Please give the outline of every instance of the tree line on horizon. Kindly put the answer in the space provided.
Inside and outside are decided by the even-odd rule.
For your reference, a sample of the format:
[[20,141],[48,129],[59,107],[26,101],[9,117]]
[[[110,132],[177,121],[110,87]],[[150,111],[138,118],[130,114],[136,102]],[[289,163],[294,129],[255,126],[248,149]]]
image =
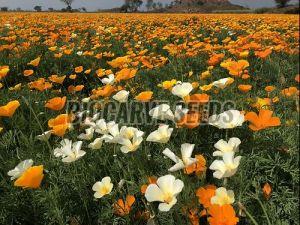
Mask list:
[[[147,11],[153,11],[162,9],[167,7],[171,7],[175,5],[179,5],[183,3],[183,0],[176,0],[172,1],[169,5],[165,3],[165,7],[160,1],[149,0],[145,0],[145,6],[147,9]],[[124,0],[124,4],[120,7],[120,11],[125,12],[137,12],[144,2],[143,0]],[[75,0],[59,0],[62,2],[66,5],[66,8],[61,9],[60,11],[65,12],[87,12],[86,8],[82,7],[78,9],[74,9],[73,10],[72,5]],[[280,8],[286,7],[291,0],[274,0],[274,1],[279,9]],[[200,5],[204,5],[203,0],[193,0],[191,4]],[[40,6],[36,5],[33,9],[38,12],[42,11],[42,6]],[[9,7],[0,7],[0,11],[9,11]],[[54,8],[48,8],[47,12],[48,11],[55,11]],[[20,8],[16,8],[16,11],[22,11],[22,9]]]

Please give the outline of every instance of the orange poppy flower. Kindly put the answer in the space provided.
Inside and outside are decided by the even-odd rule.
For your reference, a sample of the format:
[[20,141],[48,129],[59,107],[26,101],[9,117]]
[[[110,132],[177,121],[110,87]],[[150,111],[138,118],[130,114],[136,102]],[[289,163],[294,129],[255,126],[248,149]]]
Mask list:
[[206,161],[203,155],[195,155],[195,157],[197,161],[194,163],[190,165],[185,168],[185,173],[187,174],[191,174],[195,172],[197,176],[201,175],[202,174],[206,171],[207,167],[206,166]]
[[71,85],[68,87],[68,92],[71,93],[77,92],[81,91],[84,87],[84,85],[79,85],[75,86]]
[[160,87],[161,87],[166,90],[170,90],[177,82],[177,80],[173,79],[171,80],[169,80],[165,81],[158,85]]
[[91,73],[91,69],[87,69],[89,70],[85,70],[84,73],[85,74],[90,74]]
[[193,129],[199,126],[201,121],[201,114],[198,112],[190,112],[186,114],[177,122],[177,126],[180,127],[185,127],[191,129]]
[[108,97],[112,95],[112,93],[116,91],[116,87],[113,86],[109,84],[108,84],[104,86],[99,88],[92,91],[92,93],[95,98],[100,97]]
[[53,88],[52,87],[52,84],[48,82],[46,82],[44,78],[39,78],[38,80],[31,82],[28,84],[30,89],[35,89],[39,91],[43,91],[49,89]]
[[239,221],[239,220],[236,216],[236,214],[232,206],[230,205],[229,204],[220,206],[221,205],[213,204],[209,209],[209,213],[210,217],[208,219],[210,225],[236,225]]
[[28,65],[33,65],[31,66],[37,67],[39,64],[41,59],[42,58],[38,57],[37,58],[29,62]]
[[266,92],[271,92],[275,90],[277,88],[273,86],[266,86],[265,89]]
[[263,192],[263,194],[266,200],[268,200],[271,194],[272,190],[272,189],[269,183],[265,183],[262,190]]
[[297,87],[291,87],[284,89],[280,92],[286,97],[290,97],[294,96],[299,95],[299,89],[298,91]]
[[14,182],[14,186],[25,188],[31,188],[35,189],[39,188],[41,183],[44,176],[43,171],[43,165],[39,165],[41,166],[33,166],[29,168]]
[[145,91],[140,93],[134,98],[138,101],[143,102],[147,102],[151,100],[152,98],[153,92],[151,91]]
[[75,68],[75,73],[81,73],[83,70],[83,66],[79,66]]
[[200,78],[199,76],[200,80],[208,79],[207,78],[211,77],[211,74],[209,70],[206,71],[201,73]]
[[238,60],[237,62],[235,61],[228,62],[228,63],[225,68],[228,70],[230,75],[237,76],[241,76],[244,72],[244,71],[248,66],[249,68],[249,64],[247,60]]
[[64,96],[65,97],[60,98],[62,97],[56,97],[49,100],[48,101],[45,105],[45,107],[56,111],[62,110],[64,108],[66,101],[66,97]]
[[250,75],[248,74],[244,74],[240,77],[245,80],[250,78]]
[[203,205],[205,207],[203,208],[208,208],[212,205],[211,202],[211,198],[215,195],[216,187],[217,186],[211,185],[206,185],[208,186],[198,188],[196,191],[196,196],[198,197],[199,203]]
[[131,207],[134,203],[135,201],[135,197],[132,195],[127,195],[126,198],[125,203],[123,199],[119,199],[116,203],[113,204],[114,212],[116,215],[123,216],[128,215],[130,213]]
[[255,54],[257,57],[264,59],[272,53],[272,49],[268,48],[270,49],[267,49],[263,51],[256,51]]
[[[300,81],[300,74],[299,74],[295,76],[295,81],[299,83]],[[0,76],[1,78],[1,74]]]
[[55,56],[53,57],[57,58],[61,58],[63,54],[62,53],[58,53],[53,55]]
[[136,75],[137,71],[138,70],[134,69],[125,68],[120,71],[116,73],[116,79],[115,77],[116,82],[120,82],[122,80],[127,80],[132,78]]
[[69,75],[69,79],[74,80],[76,79],[77,75],[75,74],[71,74],[73,75]]
[[213,86],[213,84],[210,84],[206,85],[200,86],[200,89],[205,92],[211,90],[211,89]]
[[7,76],[8,73],[10,69],[9,70],[9,66],[0,66],[0,80]]
[[72,54],[73,50],[71,49],[65,49],[64,52],[65,55],[69,55]]
[[250,129],[254,131],[258,131],[270,127],[280,126],[281,123],[279,118],[277,117],[272,117],[273,111],[265,109],[261,109],[258,115],[254,112],[250,112],[245,115],[245,119],[247,120],[251,123],[249,126]]
[[240,84],[242,85],[238,85],[238,89],[243,92],[245,93],[249,92],[252,88],[252,85],[246,85]]
[[149,184],[156,184],[157,179],[158,178],[154,176],[150,176],[149,178],[148,176],[148,184],[145,184],[141,186],[141,193],[144,194],[145,194],[147,188]]
[[62,137],[70,126],[72,121],[73,121],[74,117],[72,115],[66,114],[61,114],[54,118],[49,120],[48,123],[48,125],[51,129],[52,127],[52,133],[58,136]]
[[100,68],[101,69],[96,70],[96,72],[97,76],[101,78],[102,77],[106,75],[105,70]]
[[122,68],[128,65],[131,61],[131,59],[127,56],[122,56],[124,57],[119,57],[109,62],[107,62],[108,64],[114,68]]
[[192,86],[194,90],[195,89],[199,87],[199,83],[197,82],[192,82]]
[[33,75],[34,71],[32,70],[24,70],[23,74],[25,75],[23,76],[29,76]]
[[184,101],[187,103],[191,103],[204,104],[208,102],[210,98],[210,96],[206,94],[194,94],[190,96],[189,95],[184,98]]
[[63,76],[59,77],[58,75],[51,75],[53,76],[49,77],[49,80],[53,82],[53,83],[62,84],[64,81],[66,77],[67,76]]
[[208,61],[208,65],[210,66],[214,66],[221,62],[222,59],[224,58],[225,54],[221,53],[222,54],[218,54],[212,55]]
[[12,117],[14,114],[16,110],[20,105],[19,101],[15,100],[13,101],[11,101],[5,105],[0,107],[0,117]]

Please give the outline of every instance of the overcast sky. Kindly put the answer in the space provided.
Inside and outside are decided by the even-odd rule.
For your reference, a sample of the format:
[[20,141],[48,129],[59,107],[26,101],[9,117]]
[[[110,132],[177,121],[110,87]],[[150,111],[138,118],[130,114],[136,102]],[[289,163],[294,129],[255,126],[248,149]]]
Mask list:
[[[62,4],[60,0],[0,0],[0,7],[6,6],[10,8],[15,8],[20,7],[23,9],[32,9],[35,5],[39,5],[46,9],[50,7],[57,9],[60,9],[65,6]],[[95,11],[98,9],[103,9],[121,6],[124,0],[75,0],[73,6],[75,8],[86,7],[90,11]],[[229,0],[234,3],[254,8],[259,7],[266,7],[274,5],[274,0]],[[163,3],[167,3],[171,2],[171,0],[158,0]],[[294,0],[292,1],[296,2],[299,0]]]

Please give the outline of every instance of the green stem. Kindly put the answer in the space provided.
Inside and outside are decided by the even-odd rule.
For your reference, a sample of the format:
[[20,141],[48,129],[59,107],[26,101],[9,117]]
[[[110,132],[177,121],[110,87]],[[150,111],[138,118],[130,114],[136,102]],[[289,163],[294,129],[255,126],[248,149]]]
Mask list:
[[256,198],[260,205],[264,213],[268,223],[268,225],[272,225],[267,213],[267,212],[262,202],[261,202],[259,198]]
[[242,211],[244,211],[247,216],[252,222],[254,225],[258,225],[257,221],[254,219],[254,218],[246,209],[242,204],[243,203],[238,202],[238,205]]

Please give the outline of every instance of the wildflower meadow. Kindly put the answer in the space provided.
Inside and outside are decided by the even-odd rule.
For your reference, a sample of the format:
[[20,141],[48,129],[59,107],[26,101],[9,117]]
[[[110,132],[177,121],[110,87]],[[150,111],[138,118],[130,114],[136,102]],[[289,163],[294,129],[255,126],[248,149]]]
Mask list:
[[7,225],[57,225],[136,224],[159,225],[238,225],[295,225],[299,224],[299,46],[299,15],[211,14],[158,14],[52,13],[8,13],[0,13],[0,224]]

